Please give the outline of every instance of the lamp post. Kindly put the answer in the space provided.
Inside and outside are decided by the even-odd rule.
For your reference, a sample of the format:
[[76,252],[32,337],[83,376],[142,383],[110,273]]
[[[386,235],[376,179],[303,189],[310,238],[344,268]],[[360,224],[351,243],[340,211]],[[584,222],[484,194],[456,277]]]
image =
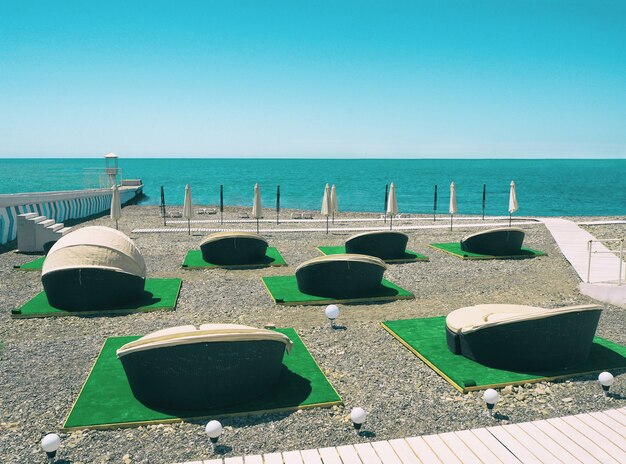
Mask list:
[[356,434],[360,436],[360,430],[366,418],[366,413],[364,409],[360,407],[356,407],[351,410],[350,414],[350,418],[353,424]]
[[340,313],[340,309],[337,305],[331,304],[326,307],[325,312],[326,317],[329,319],[331,329],[335,328],[334,324],[334,320],[338,317]]
[[614,377],[611,373],[607,372],[601,372],[598,377],[598,381],[602,387],[603,390],[606,396],[609,396],[609,390],[612,385],[614,382]]
[[493,417],[493,411],[494,407],[499,400],[500,396],[496,390],[492,389],[487,389],[483,395],[483,399],[486,403],[489,415]]
[[48,458],[48,462],[51,464],[55,462],[56,454],[61,442],[59,435],[53,433],[51,434],[47,434],[41,441],[41,446],[44,452],[46,452]]
[[208,436],[210,440],[213,453],[215,453],[215,449],[219,438],[223,431],[222,424],[216,420],[212,420],[206,424],[205,431]]

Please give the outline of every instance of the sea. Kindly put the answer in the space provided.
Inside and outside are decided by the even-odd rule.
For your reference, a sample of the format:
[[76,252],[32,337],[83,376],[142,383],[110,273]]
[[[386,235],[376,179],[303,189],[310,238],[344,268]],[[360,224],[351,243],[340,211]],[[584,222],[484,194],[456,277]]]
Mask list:
[[[451,182],[455,182],[458,214],[483,214],[483,190],[485,194],[484,210],[486,215],[508,215],[510,182],[515,180],[519,209],[516,215],[551,216],[626,216],[626,159],[309,159],[125,158],[119,157],[119,166],[125,179],[143,179],[145,197],[140,204],[155,205],[160,204],[160,187],[164,188],[166,205],[179,205],[183,203],[185,184],[190,184],[194,205],[218,205],[221,185],[226,206],[252,206],[254,183],[260,184],[263,207],[276,208],[276,192],[280,185],[280,208],[320,210],[325,184],[336,185],[340,211],[383,212],[386,187],[394,182],[400,213],[421,214],[448,214]],[[94,187],[95,174],[106,165],[103,158],[75,159],[0,159],[0,194],[80,189]]]

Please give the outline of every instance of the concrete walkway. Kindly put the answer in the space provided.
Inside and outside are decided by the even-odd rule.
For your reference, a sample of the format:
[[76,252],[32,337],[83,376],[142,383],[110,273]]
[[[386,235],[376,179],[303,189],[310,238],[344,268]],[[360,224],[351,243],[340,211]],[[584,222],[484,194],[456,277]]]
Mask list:
[[[191,461],[183,464],[421,464],[497,464],[522,463],[526,464],[559,463],[619,464],[626,463],[626,408],[502,426],[498,426],[386,441],[367,442],[364,438],[360,444],[296,451],[290,451],[248,456],[222,458],[215,456],[211,459]],[[225,435],[222,440],[226,445],[229,439]]]
[[[552,234],[561,251],[577,273],[582,281],[579,286],[581,293],[602,302],[620,306],[626,305],[626,280],[624,276],[626,266],[616,254],[600,243],[593,243],[591,261],[589,261],[588,243],[596,238],[572,221],[556,218],[545,218],[541,220]],[[620,268],[622,277],[620,283]],[[622,238],[620,237],[608,237],[612,238]]]

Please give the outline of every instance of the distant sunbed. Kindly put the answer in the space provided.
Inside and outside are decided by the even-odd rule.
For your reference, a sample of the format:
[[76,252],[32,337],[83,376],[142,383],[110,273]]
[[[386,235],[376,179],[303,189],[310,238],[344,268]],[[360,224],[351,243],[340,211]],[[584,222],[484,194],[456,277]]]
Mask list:
[[461,250],[472,253],[476,253],[495,256],[505,256],[519,254],[525,237],[525,233],[522,229],[510,227],[505,227],[486,230],[469,235],[460,240]]
[[380,289],[382,278],[387,267],[381,259],[371,256],[355,254],[338,254],[315,258],[307,261],[297,267],[295,273],[299,290],[304,293],[321,296],[325,296],[342,299],[364,297]]

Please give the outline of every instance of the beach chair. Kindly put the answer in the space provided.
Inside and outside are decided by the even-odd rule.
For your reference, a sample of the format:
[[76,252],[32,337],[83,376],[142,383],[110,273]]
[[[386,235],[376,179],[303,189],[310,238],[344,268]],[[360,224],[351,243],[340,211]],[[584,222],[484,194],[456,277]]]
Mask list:
[[381,259],[371,256],[355,254],[336,254],[315,258],[307,261],[298,266],[295,272],[298,288],[302,292],[308,294],[343,299],[366,297],[380,290],[383,275],[387,267]]
[[486,230],[469,235],[461,239],[460,244],[461,250],[468,252],[496,256],[506,256],[519,254],[525,237],[525,233],[522,229],[510,227],[499,228]]
[[359,254],[374,256],[384,260],[387,259],[398,259],[405,256],[406,248],[409,239],[408,235],[397,231],[374,231],[370,232],[366,232],[355,235],[346,240],[345,245],[346,253]]
[[232,324],[204,324],[197,328],[191,324],[157,331],[126,344],[117,350],[117,356],[121,362],[134,396],[143,403],[155,408],[190,411],[217,408],[246,402],[268,391],[278,383],[283,369],[282,361],[285,351],[289,352],[293,344],[287,336],[279,332]]
[[49,304],[56,308],[68,311],[110,309],[121,304],[137,301],[143,296],[146,273],[146,267],[143,257],[130,238],[118,230],[101,226],[91,226],[79,229],[69,233],[58,240],[49,251],[43,265],[41,279]]
[[602,309],[599,305],[583,305],[549,309],[521,305],[499,304],[484,304],[459,309],[452,312],[446,317],[446,332],[448,348],[454,353],[464,356],[486,366],[510,370],[518,370],[535,372],[564,369],[584,362],[588,357]]
[[200,248],[204,261],[214,264],[223,265],[235,265],[252,264],[261,262],[265,259],[268,246],[267,240],[258,234],[247,232],[228,231],[215,233],[208,236],[201,241]]

